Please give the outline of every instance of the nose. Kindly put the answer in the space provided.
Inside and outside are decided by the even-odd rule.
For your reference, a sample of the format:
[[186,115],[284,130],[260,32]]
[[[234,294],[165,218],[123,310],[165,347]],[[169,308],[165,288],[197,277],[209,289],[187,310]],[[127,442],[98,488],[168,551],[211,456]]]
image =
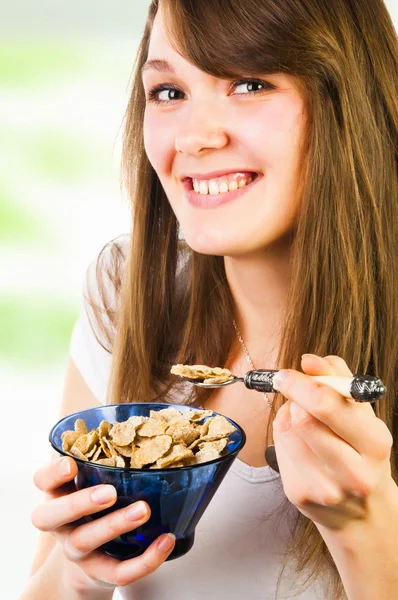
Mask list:
[[175,139],[175,151],[196,156],[201,156],[210,150],[221,149],[227,145],[229,141],[229,137],[225,129],[214,113],[209,120],[209,114],[202,110],[196,115],[191,115],[191,118],[187,119],[181,127],[177,137]]

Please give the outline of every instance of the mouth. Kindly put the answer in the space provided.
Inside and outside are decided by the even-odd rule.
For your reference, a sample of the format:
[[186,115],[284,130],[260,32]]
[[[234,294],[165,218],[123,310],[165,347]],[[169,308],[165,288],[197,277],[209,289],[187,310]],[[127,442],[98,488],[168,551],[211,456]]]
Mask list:
[[209,179],[197,177],[187,177],[183,179],[185,189],[204,196],[208,195],[215,196],[234,192],[239,189],[243,189],[257,179],[260,175],[258,172],[246,171],[244,172],[233,172]]
[[207,179],[196,177],[185,177],[183,180],[184,190],[189,203],[195,207],[200,208],[214,208],[238,198],[245,193],[263,177],[262,173],[251,171],[245,171],[225,174],[211,179]]

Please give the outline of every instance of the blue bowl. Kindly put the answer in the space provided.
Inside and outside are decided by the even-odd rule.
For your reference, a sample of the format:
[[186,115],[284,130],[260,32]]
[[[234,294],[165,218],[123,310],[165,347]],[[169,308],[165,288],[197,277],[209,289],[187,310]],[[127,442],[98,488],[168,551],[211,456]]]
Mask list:
[[[243,429],[230,419],[226,419],[237,428],[229,437],[232,443],[228,444],[228,453],[214,460],[196,465],[175,468],[159,469],[118,468],[95,464],[75,458],[78,468],[75,484],[78,490],[100,484],[112,484],[116,489],[118,498],[115,504],[110,508],[87,517],[87,521],[95,519],[140,500],[146,501],[151,509],[151,517],[144,525],[130,532],[123,534],[101,547],[107,554],[120,560],[128,559],[142,554],[157,537],[165,533],[173,533],[176,537],[176,545],[168,560],[180,557],[188,552],[193,546],[196,526],[208,505],[239,452],[244,446],[246,439]],[[78,412],[64,418],[57,423],[50,432],[49,440],[54,449],[61,455],[70,456],[62,450],[61,434],[65,431],[73,429],[76,418],[84,419],[89,430],[97,428],[102,420],[122,422],[133,416],[149,416],[150,410],[159,410],[172,406],[183,413],[193,408],[185,405],[172,405],[156,403],[133,403],[131,404],[108,405]]]

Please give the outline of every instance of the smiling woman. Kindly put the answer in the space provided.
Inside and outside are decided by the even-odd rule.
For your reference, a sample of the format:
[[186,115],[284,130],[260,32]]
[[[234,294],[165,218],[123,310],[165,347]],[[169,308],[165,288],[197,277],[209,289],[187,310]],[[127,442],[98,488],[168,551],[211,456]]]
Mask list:
[[[170,45],[162,16],[159,12],[154,21],[148,52],[148,59],[143,68],[143,80],[147,102],[144,123],[144,137],[146,153],[161,182],[189,246],[197,252],[223,256],[252,251],[270,244],[291,230],[295,223],[297,207],[296,194],[302,158],[301,148],[305,129],[305,101],[293,77],[282,73],[274,73],[264,77],[243,77],[236,72],[222,79],[214,76],[214,69],[207,73],[185,59]],[[242,221],[242,217],[249,214],[257,217]],[[200,210],[218,208],[216,219],[212,210]],[[174,33],[169,39],[179,39]]]
[[[57,535],[58,543],[31,585],[42,595],[25,595],[24,600],[45,596],[47,576],[55,564],[77,598],[109,599],[117,586],[126,599],[200,600],[207,595],[220,600],[243,598],[386,600],[398,595],[396,541],[398,537],[398,492],[395,460],[398,364],[398,306],[396,300],[398,225],[398,42],[383,0],[229,0],[153,0],[138,54],[132,92],[126,115],[123,160],[124,183],[132,200],[133,230],[131,241],[116,240],[104,249],[88,277],[88,304],[74,331],[64,411],[72,412],[108,398],[112,403],[163,401],[200,405],[229,417],[244,428],[248,440],[197,527],[195,544],[186,557],[160,566],[171,553],[175,540],[163,535],[140,558],[113,563],[95,549],[148,520],[150,506],[133,519],[126,508],[81,526],[77,520],[100,510],[92,497],[62,486],[77,474],[74,461],[42,469],[36,476],[37,485],[52,497],[33,514],[37,528]],[[170,374],[171,364],[222,366],[241,377],[250,365],[277,370],[279,392],[270,398],[236,385],[213,390],[188,389]],[[352,371],[379,376],[389,391],[373,408],[351,401],[309,376],[352,376]],[[281,475],[268,466],[263,453],[274,442]],[[109,489],[101,507],[114,505],[116,495]],[[71,393],[77,381],[81,396]],[[56,598],[69,597],[63,587]],[[51,506],[59,518],[50,520]]]

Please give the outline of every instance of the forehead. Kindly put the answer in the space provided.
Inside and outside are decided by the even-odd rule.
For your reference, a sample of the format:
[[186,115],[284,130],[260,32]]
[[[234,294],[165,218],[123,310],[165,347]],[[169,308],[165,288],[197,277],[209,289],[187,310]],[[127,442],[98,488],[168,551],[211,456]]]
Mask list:
[[[147,64],[153,60],[157,63],[165,61],[166,65],[159,64],[154,66],[154,71],[151,68],[143,69],[143,73],[149,73],[159,71],[166,71],[170,70],[183,76],[191,76],[194,74],[198,76],[204,76],[204,72],[187,60],[176,50],[171,45],[165,25],[162,11],[159,9],[155,17],[151,34],[148,51]],[[170,69],[166,67],[170,64]]]
[[171,46],[168,39],[164,22],[162,11],[159,9],[154,20],[153,26],[150,39],[148,54],[148,58],[150,59],[154,57],[156,52],[156,58],[164,58],[168,55],[177,57],[180,56]]

